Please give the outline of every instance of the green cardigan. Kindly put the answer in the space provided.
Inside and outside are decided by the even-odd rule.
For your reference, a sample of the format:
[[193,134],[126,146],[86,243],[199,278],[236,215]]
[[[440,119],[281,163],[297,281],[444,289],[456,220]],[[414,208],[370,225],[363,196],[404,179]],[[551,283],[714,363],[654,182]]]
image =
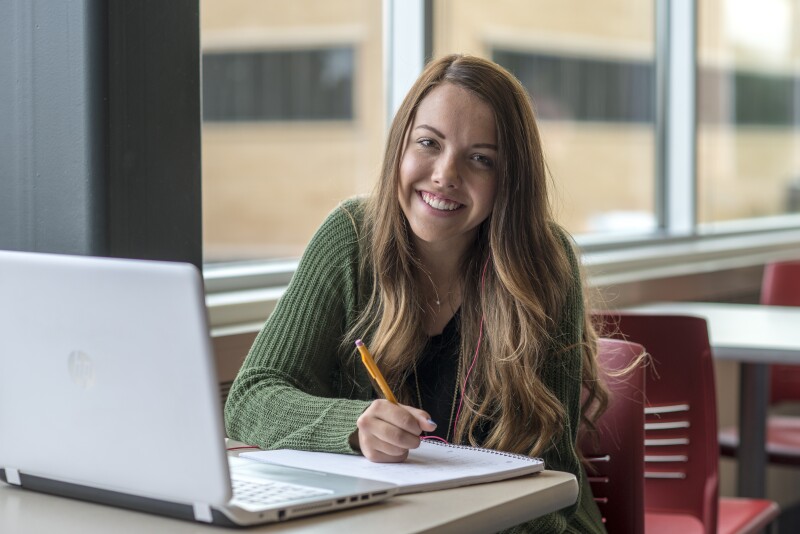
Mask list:
[[[347,439],[356,428],[356,420],[372,401],[373,393],[368,375],[354,355],[341,356],[338,349],[343,336],[355,322],[360,302],[368,288],[358,286],[359,247],[357,227],[363,220],[360,200],[349,200],[331,213],[310,242],[286,291],[258,335],[230,391],[225,408],[226,430],[231,438],[266,449],[288,448],[355,454]],[[514,528],[513,532],[605,532],[575,449],[581,390],[581,356],[578,348],[583,322],[583,303],[577,263],[566,236],[562,234],[565,248],[569,250],[575,283],[561,321],[560,343],[576,347],[545,364],[543,374],[545,382],[563,403],[567,412],[564,435],[543,456],[547,468],[570,472],[579,479],[581,492],[577,504]]]

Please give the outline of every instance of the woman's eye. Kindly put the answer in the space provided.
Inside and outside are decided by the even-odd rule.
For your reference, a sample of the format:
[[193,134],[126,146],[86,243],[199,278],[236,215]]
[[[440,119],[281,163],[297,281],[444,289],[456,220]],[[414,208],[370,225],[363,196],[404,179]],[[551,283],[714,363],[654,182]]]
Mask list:
[[417,141],[418,144],[423,147],[429,148],[433,148],[436,146],[435,141],[429,138],[422,138]]
[[473,160],[477,162],[483,166],[487,168],[493,168],[494,164],[493,160],[483,155],[477,154],[473,156]]

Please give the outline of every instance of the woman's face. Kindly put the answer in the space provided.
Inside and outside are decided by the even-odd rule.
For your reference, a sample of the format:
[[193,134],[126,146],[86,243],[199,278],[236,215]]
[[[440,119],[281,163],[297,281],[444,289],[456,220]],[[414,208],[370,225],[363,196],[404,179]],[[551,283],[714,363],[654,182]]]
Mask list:
[[417,242],[446,246],[452,253],[462,253],[475,238],[479,226],[491,213],[496,190],[496,166],[498,154],[495,119],[492,109],[483,101],[469,91],[453,84],[445,83],[433,89],[419,104],[414,121],[407,137],[399,172],[399,202]]

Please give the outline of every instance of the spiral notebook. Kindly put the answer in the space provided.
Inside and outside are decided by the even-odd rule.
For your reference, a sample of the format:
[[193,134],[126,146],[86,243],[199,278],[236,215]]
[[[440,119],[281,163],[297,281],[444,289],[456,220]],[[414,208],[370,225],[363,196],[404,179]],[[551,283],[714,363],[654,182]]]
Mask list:
[[419,448],[411,450],[406,461],[401,463],[373,463],[362,456],[331,453],[301,451],[284,449],[243,453],[242,457],[273,464],[308,469],[328,473],[364,477],[397,485],[400,493],[411,493],[438,490],[480,483],[497,481],[536,473],[544,470],[544,463],[542,459],[487,449],[448,444],[427,440],[422,442]]

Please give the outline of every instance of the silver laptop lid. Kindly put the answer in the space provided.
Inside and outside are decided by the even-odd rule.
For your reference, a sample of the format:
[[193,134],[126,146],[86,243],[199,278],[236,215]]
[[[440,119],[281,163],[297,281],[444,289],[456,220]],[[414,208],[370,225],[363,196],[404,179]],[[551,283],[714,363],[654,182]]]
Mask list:
[[137,495],[179,502],[221,504],[230,499],[230,480],[225,452],[220,400],[208,330],[201,276],[194,266],[187,264],[0,251],[0,465],[10,473],[17,472]]

